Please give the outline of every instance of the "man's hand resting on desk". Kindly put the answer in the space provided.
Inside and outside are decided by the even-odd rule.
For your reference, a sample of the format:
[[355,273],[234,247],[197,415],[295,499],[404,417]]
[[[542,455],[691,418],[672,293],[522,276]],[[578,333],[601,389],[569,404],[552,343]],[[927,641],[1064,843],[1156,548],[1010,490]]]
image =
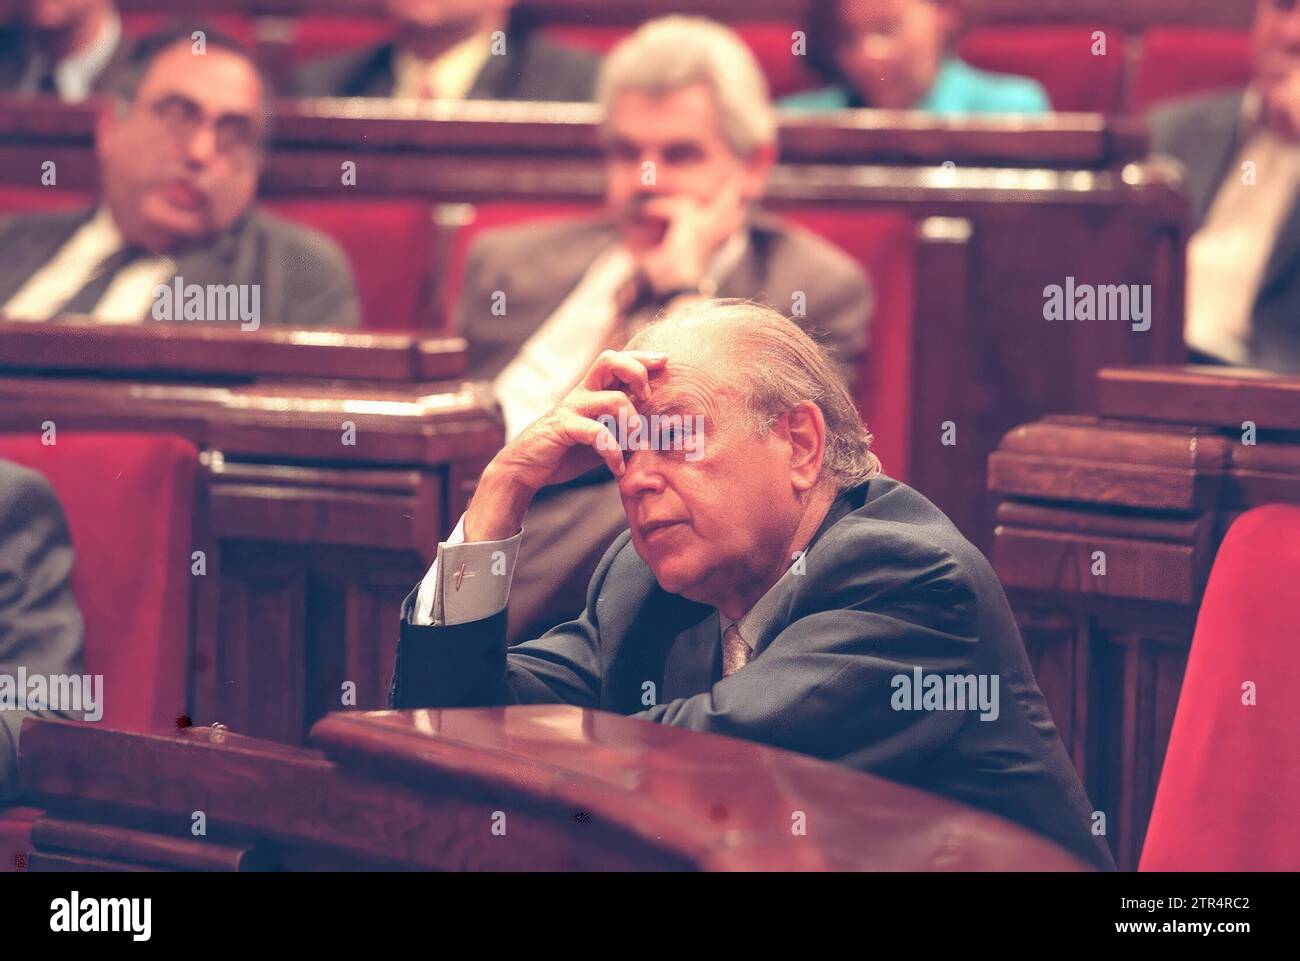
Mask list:
[[571,480],[604,462],[617,478],[625,472],[624,456],[618,441],[598,419],[604,415],[631,421],[637,416],[636,403],[650,397],[650,373],[663,367],[666,355],[652,351],[604,351],[599,355],[581,383],[552,410],[529,426],[498,453],[485,469],[463,521],[465,542],[500,540],[515,536],[535,495],[544,486]]

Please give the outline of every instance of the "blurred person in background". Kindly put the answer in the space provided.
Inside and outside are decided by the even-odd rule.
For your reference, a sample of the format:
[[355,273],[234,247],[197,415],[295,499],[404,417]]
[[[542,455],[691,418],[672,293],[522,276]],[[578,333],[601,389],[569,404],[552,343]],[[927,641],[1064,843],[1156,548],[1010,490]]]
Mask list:
[[[87,315],[104,323],[138,323],[147,320],[238,320],[242,326],[356,327],[360,310],[350,269],[342,252],[325,237],[262,212],[255,204],[268,120],[264,79],[249,54],[231,39],[207,30],[199,47],[188,29],[149,40],[139,81],[119,99],[104,103],[95,132],[103,197],[92,210],[31,214],[0,224],[0,315],[12,320],[42,321],[63,315]],[[243,316],[193,316],[169,298],[168,316],[159,316],[160,290],[176,287],[203,290],[234,288],[246,305],[256,304],[255,324]]]
[[291,80],[291,93],[304,97],[382,97],[460,100],[590,101],[599,60],[591,54],[554,45],[510,18],[514,0],[387,0],[387,10],[394,23],[394,41],[360,51],[314,61],[301,68]]
[[[720,296],[755,299],[799,316],[830,350],[850,382],[865,348],[872,305],[871,286],[856,262],[832,244],[758,209],[776,156],[776,122],[763,76],[749,48],[728,28],[703,18],[670,17],[648,22],[609,54],[598,85],[606,155],[606,210],[599,218],[501,228],[480,233],[468,257],[459,312],[459,328],[468,341],[471,376],[494,382],[510,439],[559,402],[605,347],[617,347],[666,306],[683,298]],[[603,469],[541,493],[530,516],[525,557],[516,571],[509,636],[517,639],[538,623],[548,626],[580,609],[591,573],[605,548],[626,524],[613,480]]]
[[812,0],[806,33],[809,63],[831,83],[829,87],[788,97],[780,103],[781,108],[811,112],[851,108],[914,110],[937,115],[998,114],[1041,114],[1051,110],[1047,93],[1034,79],[986,72],[968,65],[954,53],[961,26],[960,0]]
[[1300,161],[1300,4],[1293,0],[1259,0],[1253,30],[1254,78],[1248,88],[1188,99],[1156,108],[1150,115],[1151,152],[1175,158],[1183,167],[1185,187],[1191,201],[1194,232],[1188,246],[1185,338],[1194,361],[1248,365],[1281,372],[1300,373]]
[[113,0],[23,0],[17,21],[0,29],[0,91],[19,94],[56,96],[67,102],[80,102],[95,93],[115,92],[129,80],[137,45],[123,34],[121,19]]

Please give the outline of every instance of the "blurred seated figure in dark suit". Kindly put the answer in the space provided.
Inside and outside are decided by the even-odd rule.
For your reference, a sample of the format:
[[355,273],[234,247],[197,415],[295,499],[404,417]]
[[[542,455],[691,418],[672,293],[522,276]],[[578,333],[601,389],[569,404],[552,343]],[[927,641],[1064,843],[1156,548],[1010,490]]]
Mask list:
[[[39,473],[0,459],[0,802],[10,797],[17,785],[17,754],[21,724],[26,717],[59,716],[78,720],[95,719],[84,711],[71,711],[62,705],[31,700],[38,690],[30,679],[83,674],[83,621],[70,587],[73,555],[65,514],[48,482]],[[57,690],[58,685],[44,684],[45,692]]]
[[[564,703],[792,750],[889,778],[989,810],[1041,833],[1099,868],[1114,868],[1106,843],[1093,829],[1094,813],[1049,713],[1004,593],[986,559],[926,497],[881,473],[867,431],[835,362],[800,327],[773,310],[744,301],[711,301],[684,306],[640,331],[623,351],[602,352],[574,390],[509,443],[485,469],[472,501],[426,577],[404,602],[390,705],[405,708]],[[606,552],[590,583],[584,611],[539,637],[508,649],[504,632],[513,568],[538,490],[601,462],[613,473],[629,527]]]
[[106,323],[138,323],[146,320],[236,322],[248,330],[263,324],[297,327],[351,327],[359,324],[359,307],[350,270],[342,252],[327,238],[259,211],[255,203],[267,126],[264,83],[251,58],[233,41],[209,31],[196,40],[187,32],[158,39],[133,90],[104,103],[96,130],[102,189],[101,203],[89,211],[31,214],[0,225],[0,317],[40,322],[59,315],[84,314]]
[[[459,327],[469,346],[470,372],[475,378],[492,381],[505,415],[507,436],[512,438],[564,396],[603,348],[617,345],[667,305],[681,298],[707,296],[755,298],[795,314],[825,341],[850,378],[865,348],[872,298],[868,281],[850,256],[810,233],[758,209],[776,154],[776,123],[761,70],[745,44],[725,26],[700,18],[671,17],[649,22],[612,51],[602,67],[599,87],[606,155],[606,211],[597,218],[484,230],[469,253],[459,309]],[[587,582],[603,550],[626,524],[609,474],[597,472],[539,496],[528,532],[529,550],[517,573],[510,637],[579,610]]]
[[938,115],[1002,114],[1040,114],[1051,110],[1047,92],[1033,79],[978,70],[961,60],[953,50],[961,28],[960,0],[813,0],[806,35],[808,60],[833,84],[828,88],[790,96],[779,105],[787,110],[816,111],[866,107],[897,110],[915,110]]
[[1254,366],[1281,372],[1300,373],[1300,141],[1300,5],[1292,0],[1259,0],[1253,32],[1254,78],[1248,89],[1197,97],[1157,108],[1150,116],[1151,152],[1175,158],[1183,167],[1195,229],[1188,246],[1185,338],[1194,360]]
[[395,28],[395,40],[383,45],[306,64],[291,81],[291,94],[306,97],[384,97],[459,100],[589,101],[592,97],[598,58],[592,54],[559,46],[511,21],[512,0],[386,0]]
[[18,21],[0,28],[0,92],[56,96],[67,102],[79,102],[96,93],[113,92],[129,81],[136,44],[123,34],[121,19],[113,0],[21,0]]

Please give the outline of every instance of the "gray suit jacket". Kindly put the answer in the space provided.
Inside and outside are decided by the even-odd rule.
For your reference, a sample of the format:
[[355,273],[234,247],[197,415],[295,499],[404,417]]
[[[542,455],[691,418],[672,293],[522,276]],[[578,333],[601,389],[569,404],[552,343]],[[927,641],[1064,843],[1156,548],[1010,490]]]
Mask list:
[[[588,101],[593,98],[599,59],[591,54],[554,45],[537,36],[525,33],[512,33],[506,37],[506,54],[490,57],[469,91],[467,98],[479,100]],[[358,52],[311,62],[298,70],[290,79],[290,95],[303,97],[392,97],[395,85],[395,46],[390,43]]]
[[[1224,180],[1241,174],[1231,166],[1242,145],[1242,110],[1244,91],[1233,91],[1181,101],[1153,110],[1149,118],[1152,152],[1177,159],[1184,169],[1186,189],[1191,202],[1194,229],[1203,223]],[[1284,220],[1267,265],[1254,305],[1250,363],[1267,369],[1295,373],[1300,372],[1300,197]]]
[[[255,208],[227,231],[208,242],[176,253],[176,275],[187,285],[260,285],[260,324],[304,329],[359,326],[360,309],[351,272],[344,253],[329,238]],[[0,262],[0,306],[7,302],[40,267],[44,266],[94,213],[90,211],[31,214],[0,223],[0,248],[6,255]]]
[[[49,484],[39,473],[0,459],[0,674],[15,676],[20,665],[30,674],[81,674],[83,670],[83,621],[71,592],[70,577],[74,557],[62,508]],[[35,716],[70,716],[59,712],[0,710],[0,800],[9,797],[16,787],[18,738],[23,718]]]
[[[1091,832],[1092,809],[1039,691],[1006,597],[986,560],[928,499],[896,481],[881,476],[839,497],[806,555],[806,574],[781,581],[773,618],[763,636],[753,639],[754,658],[738,672],[723,679],[718,610],[663,591],[624,533],[610,547],[591,582],[585,611],[576,619],[506,651],[504,614],[454,627],[414,626],[409,619],[416,592],[404,604],[390,705],[399,708],[566,703],[790,749],[896,780],[991,811],[1043,834],[1098,867],[1114,868],[1107,846]],[[896,710],[896,677],[912,678],[917,668],[925,675],[974,675],[997,680],[999,716],[984,721],[976,710]],[[653,682],[658,702],[647,710],[642,700],[646,681]]]
[[[459,329],[467,340],[471,375],[478,379],[494,379],[574,289],[594,260],[617,241],[617,230],[612,220],[604,218],[508,227],[482,231],[468,255],[459,307]],[[833,352],[851,383],[865,347],[873,300],[870,284],[855,261],[835,246],[805,230],[770,215],[756,213],[750,218],[748,247],[741,261],[719,284],[718,296],[759,300],[789,315],[796,290],[805,293],[806,318],[798,321]],[[505,316],[497,316],[492,311],[495,291],[506,292]]]

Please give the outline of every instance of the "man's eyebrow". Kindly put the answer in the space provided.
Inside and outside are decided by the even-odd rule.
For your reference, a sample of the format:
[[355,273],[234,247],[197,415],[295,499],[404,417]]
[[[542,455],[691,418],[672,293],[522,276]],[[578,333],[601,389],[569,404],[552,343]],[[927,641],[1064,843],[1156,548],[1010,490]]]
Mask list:
[[645,415],[687,414],[705,413],[690,396],[683,392],[670,389],[665,389],[661,391],[654,391],[649,399],[639,405],[639,412]]

